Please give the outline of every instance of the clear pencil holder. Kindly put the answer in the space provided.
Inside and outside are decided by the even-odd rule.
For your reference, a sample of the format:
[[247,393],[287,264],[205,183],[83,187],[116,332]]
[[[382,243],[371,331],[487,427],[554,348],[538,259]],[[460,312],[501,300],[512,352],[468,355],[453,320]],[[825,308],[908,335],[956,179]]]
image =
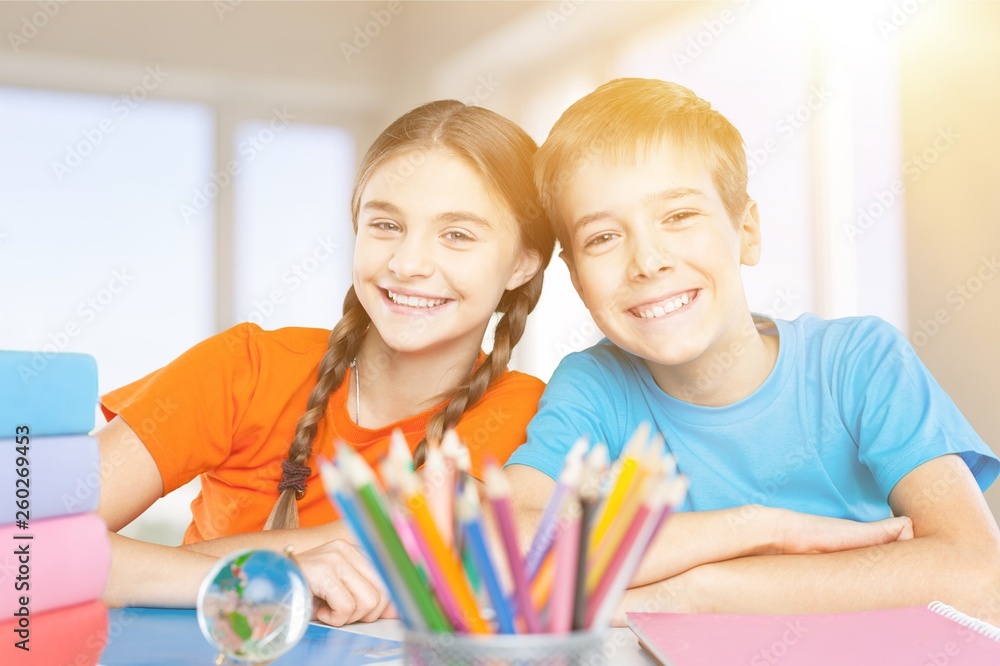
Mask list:
[[546,634],[501,634],[484,636],[406,631],[404,637],[404,663],[410,666],[605,666],[609,663],[603,651],[606,634],[602,632],[576,632],[564,635]]

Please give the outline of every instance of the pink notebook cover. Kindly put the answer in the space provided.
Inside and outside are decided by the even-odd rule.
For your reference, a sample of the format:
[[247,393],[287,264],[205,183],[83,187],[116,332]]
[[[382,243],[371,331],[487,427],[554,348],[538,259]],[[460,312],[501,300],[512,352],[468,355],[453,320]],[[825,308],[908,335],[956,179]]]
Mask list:
[[81,514],[65,517],[30,521],[27,529],[20,529],[13,524],[0,525],[0,580],[2,587],[0,598],[0,617],[7,620],[21,609],[21,597],[27,597],[27,607],[32,615],[62,607],[99,599],[108,577],[110,564],[110,547],[105,524],[96,514]]
[[1000,630],[957,613],[947,605],[935,603],[928,607],[882,610],[848,613],[805,615],[760,615],[627,613],[627,620],[643,648],[662,664],[677,666],[702,666],[744,664],[751,666],[817,666],[870,665],[1000,666]]

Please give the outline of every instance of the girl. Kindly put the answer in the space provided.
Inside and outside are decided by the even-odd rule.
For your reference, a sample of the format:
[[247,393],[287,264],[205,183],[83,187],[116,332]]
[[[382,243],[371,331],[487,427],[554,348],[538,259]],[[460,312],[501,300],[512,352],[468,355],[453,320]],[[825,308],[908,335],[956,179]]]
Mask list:
[[[242,547],[294,547],[315,594],[324,601],[317,617],[333,625],[380,617],[388,603],[377,577],[336,517],[318,478],[316,455],[332,456],[334,439],[343,439],[373,464],[383,457],[392,429],[402,428],[420,464],[428,439],[440,438],[446,428],[455,427],[472,452],[472,475],[479,475],[484,453],[504,461],[521,442],[544,385],[535,378],[506,370],[509,358],[538,299],[554,241],[550,225],[541,216],[529,166],[536,145],[519,127],[492,112],[448,100],[424,105],[402,116],[376,139],[361,163],[351,202],[356,237],[352,286],[345,297],[342,320],[330,332],[294,328],[268,331],[243,323],[197,345],[164,368],[103,397],[102,407],[110,423],[98,433],[105,470],[99,511],[111,531],[114,562],[105,600],[108,604],[194,605],[198,585],[217,557]],[[192,505],[193,518],[181,548],[166,548],[127,539],[116,534],[158,498],[200,475],[202,488]],[[490,354],[480,348],[493,314],[500,313]]]

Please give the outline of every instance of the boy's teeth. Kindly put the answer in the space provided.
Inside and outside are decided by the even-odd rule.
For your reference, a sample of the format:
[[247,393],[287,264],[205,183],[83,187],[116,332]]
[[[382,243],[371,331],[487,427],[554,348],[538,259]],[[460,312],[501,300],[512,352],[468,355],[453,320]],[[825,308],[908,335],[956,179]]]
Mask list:
[[428,299],[420,297],[402,295],[391,291],[387,290],[390,300],[397,304],[418,308],[428,308],[435,307],[444,303],[446,299]]
[[665,302],[661,305],[657,305],[650,309],[638,310],[637,313],[642,318],[649,319],[656,318],[675,311],[690,303],[690,296],[686,293],[681,296]]

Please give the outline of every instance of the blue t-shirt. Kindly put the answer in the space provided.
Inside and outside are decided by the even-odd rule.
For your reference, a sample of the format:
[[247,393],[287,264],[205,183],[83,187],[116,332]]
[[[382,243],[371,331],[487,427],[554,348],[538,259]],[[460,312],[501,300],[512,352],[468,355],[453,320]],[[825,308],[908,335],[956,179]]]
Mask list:
[[1000,473],[1000,463],[895,328],[874,316],[826,321],[810,314],[791,321],[775,320],[780,352],[768,378],[751,396],[723,408],[699,406],[673,398],[657,386],[645,362],[605,340],[584,351],[567,356],[556,369],[527,432],[528,439],[506,463],[529,465],[556,479],[568,449],[579,436],[606,443],[614,460],[639,424],[646,421],[665,436],[667,446],[691,484],[684,510],[710,510],[755,503],[821,515],[869,521],[889,516],[888,494],[902,477],[922,463],[945,454],[959,453],[984,491]]

